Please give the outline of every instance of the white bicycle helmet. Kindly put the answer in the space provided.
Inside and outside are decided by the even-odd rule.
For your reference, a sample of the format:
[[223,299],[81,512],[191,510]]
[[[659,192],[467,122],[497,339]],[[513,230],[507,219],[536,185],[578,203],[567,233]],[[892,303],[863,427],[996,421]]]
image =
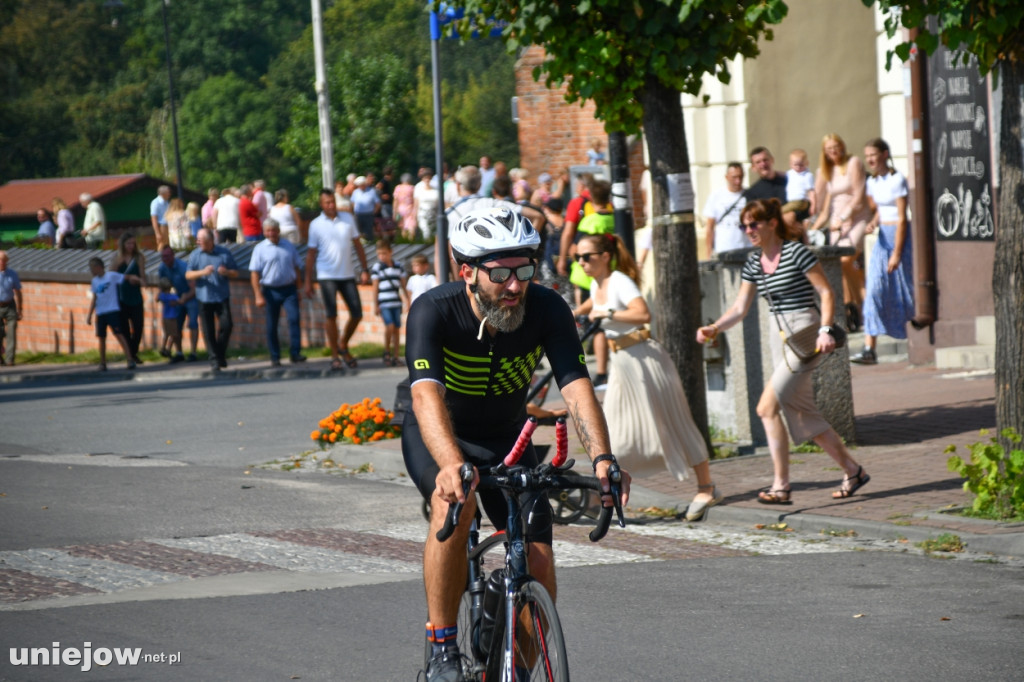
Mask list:
[[498,254],[505,257],[521,255],[533,258],[540,245],[540,235],[529,220],[511,209],[498,207],[488,207],[472,211],[459,221],[449,232],[449,242],[456,260],[464,262],[480,262]]

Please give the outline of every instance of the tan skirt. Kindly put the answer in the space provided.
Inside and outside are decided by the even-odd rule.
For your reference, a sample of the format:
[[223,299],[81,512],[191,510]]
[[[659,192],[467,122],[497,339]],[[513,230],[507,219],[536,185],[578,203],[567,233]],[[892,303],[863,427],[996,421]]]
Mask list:
[[609,427],[612,450],[623,467],[634,476],[648,476],[663,472],[666,468],[681,481],[687,478],[687,469],[708,460],[708,454],[705,442],[692,417],[680,379],[670,356],[656,341],[651,340],[611,353],[611,369],[603,407]]
[[[770,383],[778,399],[793,442],[798,445],[810,440],[831,428],[818,409],[814,400],[813,371],[826,356],[819,355],[809,362],[802,363],[792,350],[784,346],[778,331],[778,319],[773,314],[771,326],[775,333],[769,334],[770,345],[774,368]],[[810,309],[782,314],[791,330],[796,331],[810,324],[820,325],[820,317],[816,309]]]

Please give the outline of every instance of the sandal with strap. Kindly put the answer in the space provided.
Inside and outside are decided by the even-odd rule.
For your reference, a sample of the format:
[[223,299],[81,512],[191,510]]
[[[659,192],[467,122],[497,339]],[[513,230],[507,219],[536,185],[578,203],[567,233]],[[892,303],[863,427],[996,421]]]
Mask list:
[[833,492],[832,497],[835,499],[844,499],[853,496],[856,492],[860,488],[871,480],[871,476],[863,472],[863,467],[859,465],[857,474],[852,477],[846,476],[843,481],[844,486],[838,490]]
[[767,489],[758,493],[757,501],[763,504],[782,505],[788,505],[792,504],[791,498],[791,489]]
[[343,369],[343,365],[341,359],[337,358],[333,358],[331,364],[331,371],[339,371]]
[[357,361],[355,357],[351,354],[347,348],[339,350],[339,353],[347,366],[350,368],[357,368]]
[[385,351],[383,354],[383,364],[386,366],[392,365],[392,357],[390,352]]

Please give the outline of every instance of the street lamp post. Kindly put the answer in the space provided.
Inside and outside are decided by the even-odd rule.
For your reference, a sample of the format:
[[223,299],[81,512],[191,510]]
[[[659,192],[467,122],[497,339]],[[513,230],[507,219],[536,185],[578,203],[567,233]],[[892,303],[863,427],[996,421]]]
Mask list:
[[161,0],[162,13],[164,29],[166,58],[169,86],[169,96],[173,135],[176,170],[177,196],[184,202],[183,181],[176,114],[172,64],[167,7],[171,0]]

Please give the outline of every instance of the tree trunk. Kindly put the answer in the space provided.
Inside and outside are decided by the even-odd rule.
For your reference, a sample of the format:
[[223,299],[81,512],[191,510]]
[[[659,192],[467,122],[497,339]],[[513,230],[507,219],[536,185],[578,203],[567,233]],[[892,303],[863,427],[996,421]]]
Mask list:
[[[696,331],[700,324],[701,300],[692,188],[689,173],[690,168],[679,92],[666,87],[649,76],[642,97],[644,131],[650,157],[650,168],[653,203],[653,243],[652,254],[655,260],[656,294],[654,317],[660,342],[672,357],[681,378],[694,420],[710,446],[702,348],[696,343]],[[670,185],[677,197],[681,188],[690,200],[670,206]]]
[[996,322],[996,419],[999,430],[1012,427],[1024,435],[1024,162],[1022,108],[1024,104],[1024,62],[1001,61],[999,73],[1002,94],[999,174],[1000,180],[993,279],[994,307]]

